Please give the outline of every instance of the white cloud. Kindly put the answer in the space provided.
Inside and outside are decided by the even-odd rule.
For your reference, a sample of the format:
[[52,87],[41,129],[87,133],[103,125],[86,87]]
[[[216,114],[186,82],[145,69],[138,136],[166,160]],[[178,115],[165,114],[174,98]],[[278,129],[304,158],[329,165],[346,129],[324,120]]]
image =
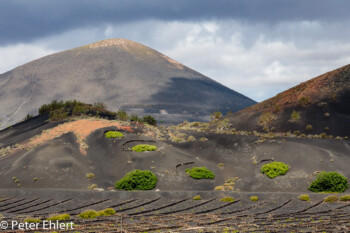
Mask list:
[[311,21],[302,21],[284,22],[272,25],[237,21],[233,20],[188,22],[174,21],[169,22],[153,20],[119,24],[107,24],[103,26],[90,28],[82,28],[65,32],[61,34],[39,39],[31,44],[21,44],[0,49],[0,71],[5,71],[23,63],[55,51],[68,49],[107,38],[128,38],[151,47],[217,81],[256,100],[260,101],[273,96],[279,92],[328,71],[350,63],[350,43],[347,39],[350,33],[340,24]]
[[33,60],[47,55],[56,52],[56,50],[52,49],[48,49],[44,47],[36,45],[30,44],[16,44],[18,45],[13,45],[4,47],[0,47],[0,74],[1,74],[14,68],[18,66],[26,63]]

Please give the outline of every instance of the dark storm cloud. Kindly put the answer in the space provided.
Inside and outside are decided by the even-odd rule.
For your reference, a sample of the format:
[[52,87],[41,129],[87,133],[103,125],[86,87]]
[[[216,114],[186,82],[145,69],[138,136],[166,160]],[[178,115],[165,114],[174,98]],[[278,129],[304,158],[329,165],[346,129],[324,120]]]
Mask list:
[[234,19],[258,22],[271,23],[283,21],[306,20],[329,21],[342,19],[349,17],[348,10],[350,7],[350,1],[344,0],[336,0],[332,1],[324,0],[228,0],[173,0],[169,1],[163,0],[101,0],[97,1],[87,0],[61,0],[57,1],[45,0],[1,0],[0,5],[0,44],[18,43],[18,42],[31,40],[63,32],[68,30],[85,27],[96,26],[108,23],[122,23],[135,21],[152,19],[168,21],[170,20],[187,21],[225,19]]

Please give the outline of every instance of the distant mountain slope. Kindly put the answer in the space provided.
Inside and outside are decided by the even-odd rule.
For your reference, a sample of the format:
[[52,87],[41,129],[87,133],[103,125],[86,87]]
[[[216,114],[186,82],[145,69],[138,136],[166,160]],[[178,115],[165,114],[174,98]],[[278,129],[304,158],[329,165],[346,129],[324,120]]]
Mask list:
[[238,112],[226,116],[234,128],[245,130],[269,130],[273,129],[284,132],[289,131],[300,131],[300,133],[308,133],[312,134],[325,132],[330,135],[350,136],[350,64],[302,83],[269,99]]
[[209,114],[216,110],[224,111],[238,111],[256,102],[236,92],[144,45],[125,39],[109,39],[66,51],[47,56],[24,65],[0,75],[0,129],[17,122],[25,117],[27,113],[35,114],[40,106],[56,99],[60,100],[75,99],[85,102],[92,103],[100,101],[106,103],[108,108],[114,111],[120,108],[142,115],[151,113],[159,120],[179,122],[185,120],[201,120],[208,119]]

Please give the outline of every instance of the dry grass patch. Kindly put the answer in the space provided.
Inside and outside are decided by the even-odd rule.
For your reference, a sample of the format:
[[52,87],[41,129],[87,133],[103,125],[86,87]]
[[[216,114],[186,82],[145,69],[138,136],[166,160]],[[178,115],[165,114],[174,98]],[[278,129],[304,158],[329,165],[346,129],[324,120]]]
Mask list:
[[25,149],[31,149],[48,142],[63,135],[67,133],[73,133],[76,137],[78,145],[79,143],[81,153],[86,155],[86,150],[88,147],[85,140],[92,132],[98,129],[113,126],[118,128],[118,130],[123,130],[127,131],[132,132],[132,129],[128,126],[124,126],[123,122],[104,120],[106,119],[89,118],[91,119],[80,119],[64,123],[57,126],[51,129],[43,130],[41,134],[36,136],[32,138],[27,142],[20,145],[16,145],[11,148],[6,147],[6,150],[1,149],[0,154],[5,155],[12,154],[20,150]]

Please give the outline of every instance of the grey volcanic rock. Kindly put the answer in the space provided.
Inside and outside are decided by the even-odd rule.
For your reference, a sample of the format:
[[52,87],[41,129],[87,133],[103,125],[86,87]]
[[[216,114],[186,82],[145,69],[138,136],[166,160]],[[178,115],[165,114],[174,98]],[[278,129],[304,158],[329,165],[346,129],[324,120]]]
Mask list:
[[130,112],[142,115],[151,114],[159,120],[167,122],[179,122],[185,120],[203,120],[208,119],[209,114],[215,110],[226,111],[237,111],[254,104],[254,101],[236,92],[144,45],[125,39],[111,39],[98,42],[74,49],[47,56],[24,65],[0,75],[0,129],[13,124],[23,119],[28,113],[36,114],[40,106],[55,100],[65,100],[74,99],[88,103],[103,102],[112,110],[124,109]]

